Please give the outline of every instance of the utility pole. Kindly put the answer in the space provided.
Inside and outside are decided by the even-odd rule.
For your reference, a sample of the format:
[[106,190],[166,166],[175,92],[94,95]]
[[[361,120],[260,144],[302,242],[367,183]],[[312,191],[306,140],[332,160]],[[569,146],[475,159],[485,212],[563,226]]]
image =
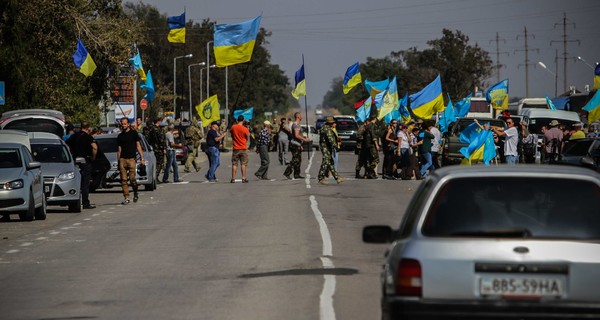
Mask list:
[[[528,43],[528,37],[530,36],[535,39],[535,35],[531,34],[528,34],[527,28],[525,26],[524,28],[524,49],[522,50],[518,50],[518,49],[514,51],[515,53],[518,51],[524,51],[525,53],[525,57],[524,64],[520,64],[516,67],[518,67],[522,65],[525,67],[525,81],[526,93],[526,97],[529,97],[529,82],[528,69],[529,65],[532,65],[529,60],[528,53],[530,50],[535,50],[539,55],[539,49],[537,48],[532,48],[534,49],[529,48]],[[518,40],[520,35],[517,35],[517,40]]]
[[[573,25],[573,28],[577,28],[576,27],[575,23],[567,23],[566,11],[563,15],[562,23],[555,23],[554,28],[562,24],[563,28],[562,43],[563,41],[563,55],[562,60],[563,58],[564,72],[564,92],[568,91],[568,81],[567,64],[568,58],[569,60],[567,46],[568,42],[578,42],[578,45],[580,45],[580,40],[568,40],[567,31],[567,24]],[[550,45],[555,42],[561,42],[559,41],[550,41]]]
[[[500,54],[504,54],[509,55],[509,53],[507,52],[500,52],[500,50],[499,43],[501,39],[504,43],[506,43],[505,39],[503,39],[499,37],[499,33],[497,31],[495,41],[496,45],[496,63],[495,67],[497,76],[497,82],[500,82],[500,69],[503,65],[500,62]],[[490,44],[493,40],[490,40]]]

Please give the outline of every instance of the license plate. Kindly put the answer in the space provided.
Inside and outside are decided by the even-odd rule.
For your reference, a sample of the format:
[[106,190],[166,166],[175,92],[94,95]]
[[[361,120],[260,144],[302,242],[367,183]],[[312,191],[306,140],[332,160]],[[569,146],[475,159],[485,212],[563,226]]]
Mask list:
[[522,278],[500,277],[482,277],[480,281],[480,295],[487,295],[514,296],[532,297],[553,296],[563,296],[565,287],[563,279],[548,277],[549,278],[528,277]]
[[48,185],[44,186],[44,191],[45,193],[49,193],[50,191],[50,187],[51,186]]
[[350,139],[350,137],[348,136],[341,136],[339,137],[343,140]]

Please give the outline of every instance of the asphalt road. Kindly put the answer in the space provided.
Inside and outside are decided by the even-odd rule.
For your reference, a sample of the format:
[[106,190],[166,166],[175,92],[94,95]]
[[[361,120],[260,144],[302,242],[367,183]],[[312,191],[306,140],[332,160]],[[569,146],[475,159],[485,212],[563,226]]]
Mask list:
[[340,155],[340,174],[349,179],[343,184],[318,185],[316,178],[322,155],[318,151],[310,162],[304,152],[302,168],[308,168],[307,179],[289,181],[282,176],[284,168],[277,162],[277,153],[271,153],[270,181],[259,181],[253,174],[260,164],[257,154],[252,154],[248,170],[249,184],[242,184],[239,171],[235,185],[230,183],[230,153],[222,154],[220,167],[217,172],[218,183],[207,183],[204,175],[208,163],[203,163],[201,171],[185,174],[179,166],[184,183],[162,184],[153,192],[141,191],[139,203],[122,206],[120,189],[102,190],[89,196],[98,208],[75,214],[51,207],[46,221],[0,223],[0,318],[5,319],[373,319],[379,319],[380,272],[386,245],[368,245],[361,242],[362,227],[371,224],[398,225],[408,201],[418,186],[420,181],[353,180],[355,156],[348,151]]

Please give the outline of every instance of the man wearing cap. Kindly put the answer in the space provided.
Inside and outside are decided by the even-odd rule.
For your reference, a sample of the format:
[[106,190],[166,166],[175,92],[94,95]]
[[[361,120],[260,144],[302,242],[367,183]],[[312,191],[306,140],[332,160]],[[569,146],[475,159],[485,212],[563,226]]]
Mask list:
[[326,118],[325,124],[321,127],[319,132],[320,136],[319,146],[322,153],[322,163],[318,175],[318,182],[321,184],[326,184],[328,180],[325,180],[327,172],[331,172],[332,175],[336,180],[338,184],[343,182],[343,178],[339,176],[335,168],[332,153],[333,150],[339,150],[339,145],[335,134],[332,129],[333,125],[336,123],[333,117],[330,116]]
[[261,165],[254,175],[261,180],[269,180],[267,173],[268,173],[269,166],[270,162],[269,157],[269,147],[271,140],[271,124],[268,120],[263,122],[263,128],[260,132],[258,136],[256,151],[259,155],[261,160]]
[[558,120],[552,120],[549,124],[551,128],[544,133],[543,142],[545,147],[545,151],[546,155],[545,160],[546,163],[553,163],[556,161],[562,145],[563,139],[563,135],[562,131],[558,128],[559,124]]
[[575,131],[572,135],[571,134],[570,140],[574,140],[581,139],[585,138],[585,134],[582,129],[582,124],[580,123],[576,123],[572,125],[572,126]]

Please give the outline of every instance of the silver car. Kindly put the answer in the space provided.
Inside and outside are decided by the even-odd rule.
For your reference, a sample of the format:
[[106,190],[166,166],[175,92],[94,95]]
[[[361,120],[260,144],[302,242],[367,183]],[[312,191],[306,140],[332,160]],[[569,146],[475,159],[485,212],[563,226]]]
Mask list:
[[494,167],[482,166],[441,168],[422,184],[409,204],[398,231],[386,226],[371,226],[363,228],[363,241],[371,243],[392,243],[386,255],[382,276],[382,319],[481,319],[490,318],[513,319],[559,319],[600,318],[600,195],[600,175],[587,169],[558,166],[535,166],[519,165]]
[[[82,206],[82,201],[80,189],[81,185],[81,176],[79,171],[66,143],[60,138],[54,134],[42,132],[29,132],[33,158],[40,163],[44,182],[44,191],[48,205],[68,206],[69,212],[81,212]],[[85,158],[78,158],[79,163],[85,162]]]
[[[118,134],[114,133],[115,134],[102,134],[94,137],[99,147],[104,153],[111,164],[111,168],[106,174],[104,181],[100,184],[105,188],[109,188],[115,186],[121,186],[119,171],[117,160],[117,150],[118,152],[117,138]],[[156,179],[156,159],[151,147],[148,143],[143,135],[139,134],[140,138],[140,142],[143,149],[146,168],[146,175],[140,175],[139,164],[137,164],[138,168],[136,171],[136,180],[139,185],[144,185],[145,190],[152,191],[156,189],[157,182]]]
[[34,219],[41,220],[46,220],[46,203],[43,191],[43,185],[41,167],[39,162],[34,161],[28,148],[25,144],[13,142],[5,142],[6,135],[2,135],[2,142],[0,142],[0,213],[3,221],[10,220],[10,214],[18,214],[21,220],[26,221],[30,221]]

